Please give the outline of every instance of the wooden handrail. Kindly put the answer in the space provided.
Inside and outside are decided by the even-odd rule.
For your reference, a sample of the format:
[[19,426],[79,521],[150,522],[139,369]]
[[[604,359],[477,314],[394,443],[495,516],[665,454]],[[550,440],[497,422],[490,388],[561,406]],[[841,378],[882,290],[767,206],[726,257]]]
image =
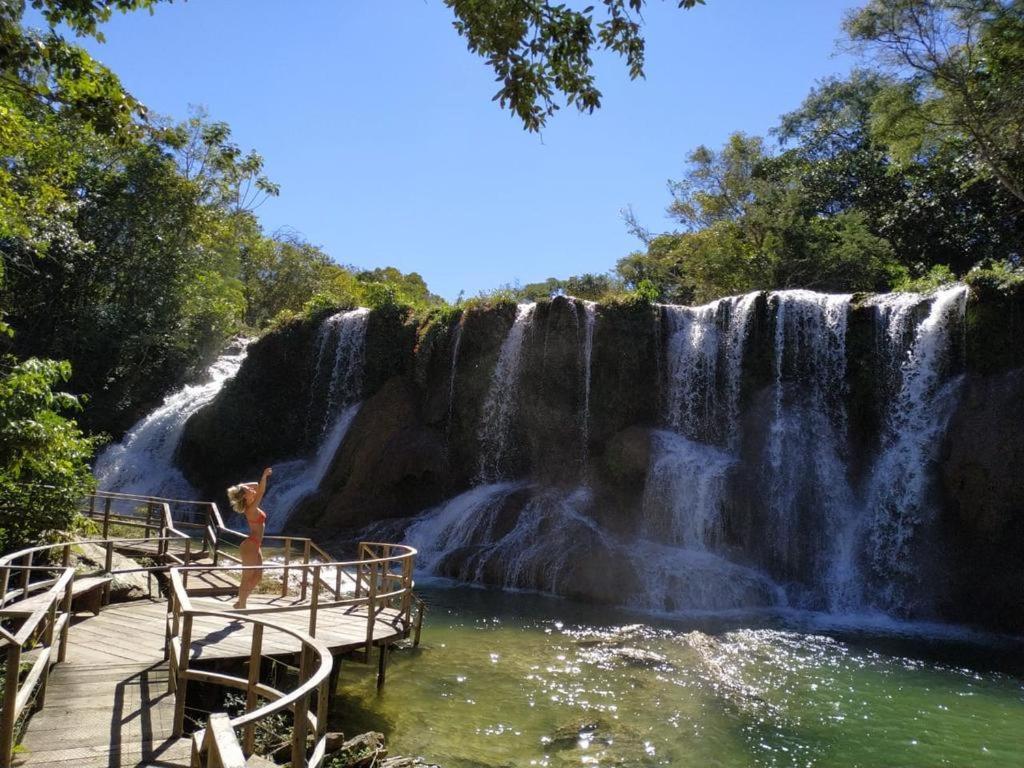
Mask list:
[[[16,725],[38,686],[35,705],[40,706],[44,703],[50,665],[64,659],[70,617],[71,589],[74,573],[70,567],[63,567],[61,574],[47,592],[47,599],[25,621],[16,634],[12,634],[4,630],[3,635],[6,642],[6,674],[3,707],[0,717],[0,765],[10,765],[14,747]],[[41,638],[42,650],[22,680],[21,673],[23,646],[37,637]],[[54,646],[55,635],[59,642]]]
[[[374,625],[384,608],[399,606],[398,619],[406,636],[413,630],[412,605],[419,607],[415,631],[417,644],[424,606],[413,593],[413,564],[417,551],[406,545],[378,542],[360,542],[356,561],[338,561],[309,538],[283,535],[263,538],[284,543],[285,562],[253,566],[216,564],[219,556],[237,562],[237,558],[218,549],[222,538],[246,536],[226,526],[216,504],[101,491],[89,497],[86,514],[102,521],[104,533],[112,523],[145,529],[146,537],[88,539],[74,544],[93,544],[106,550],[102,573],[168,572],[171,584],[166,631],[166,655],[170,671],[169,686],[175,694],[175,729],[179,736],[183,725],[185,692],[189,680],[205,680],[246,690],[246,713],[229,721],[232,728],[243,728],[243,751],[251,752],[253,723],[288,708],[296,715],[292,760],[296,767],[318,765],[325,755],[326,705],[332,659],[329,649],[315,638],[318,612],[329,608],[367,609],[367,660],[373,643]],[[8,650],[7,689],[0,726],[0,765],[9,764],[16,722],[36,683],[43,698],[50,665],[64,659],[71,614],[73,571],[69,564],[72,542],[33,546],[0,558],[0,607],[14,598],[47,589],[47,597],[15,634],[0,627],[0,639]],[[257,570],[282,572],[283,593],[288,593],[290,571],[300,571],[302,595],[312,588],[311,601],[288,605],[265,606],[227,612],[195,609],[189,598],[186,581],[192,572]],[[192,623],[199,615],[252,623],[254,629],[248,679],[189,669]],[[286,694],[258,682],[264,628],[287,634],[300,641],[300,687]],[[162,563],[153,566],[113,569],[112,559],[115,549],[141,543],[156,544]],[[30,669],[19,689],[22,646],[42,628],[47,649]],[[282,627],[257,615],[310,610],[309,634]],[[204,531],[203,553],[211,550],[215,565],[191,565],[192,539],[177,526]],[[185,504],[206,512],[206,524],[175,521],[171,504]],[[111,509],[116,501],[135,502],[144,513],[123,515]],[[45,555],[48,562],[57,548],[62,550],[62,565],[34,564],[34,557]],[[355,582],[354,596],[342,598],[341,580],[344,573]],[[316,735],[312,752],[306,755],[306,729],[311,727]],[[33,572],[60,572],[55,578],[32,582]],[[169,549],[172,542],[185,543],[184,561]],[[324,568],[335,568],[334,586],[322,576]],[[19,584],[11,588],[11,571],[20,571]],[[301,548],[301,561],[292,559],[293,543]],[[202,753],[205,736],[193,746]],[[254,709],[259,697],[269,702]],[[335,599],[321,600],[321,590]],[[60,635],[55,657],[53,642]],[[159,525],[152,519],[159,509]]]
[[[227,721],[232,729],[243,728],[243,740],[250,750],[253,739],[251,728],[257,722],[286,709],[294,712],[292,763],[296,768],[315,768],[323,758],[326,735],[326,712],[318,708],[315,714],[309,711],[310,699],[315,695],[318,703],[326,700],[323,689],[329,680],[333,662],[329,648],[310,635],[249,615],[211,610],[197,610],[191,604],[180,569],[173,567],[170,571],[172,594],[171,606],[173,617],[169,625],[175,632],[167,644],[171,683],[175,697],[175,735],[180,736],[183,726],[184,702],[189,680],[200,681],[233,687],[246,692],[246,713]],[[189,669],[192,620],[199,616],[224,618],[230,621],[246,621],[253,625],[253,637],[250,652],[250,669],[247,679],[222,673]],[[282,633],[299,641],[303,661],[299,686],[286,694],[258,681],[259,660],[262,656],[262,638],[266,629]],[[316,736],[312,759],[306,759],[306,731],[311,726]],[[259,696],[269,701],[263,707],[252,709]]]

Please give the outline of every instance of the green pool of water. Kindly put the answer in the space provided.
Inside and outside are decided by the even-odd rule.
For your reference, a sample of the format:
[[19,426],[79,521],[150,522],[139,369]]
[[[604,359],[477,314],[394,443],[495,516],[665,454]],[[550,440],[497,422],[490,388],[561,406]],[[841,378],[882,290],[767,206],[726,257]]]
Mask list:
[[420,755],[447,768],[514,766],[843,766],[1024,766],[1024,663],[1021,644],[981,642],[976,638],[933,638],[919,633],[829,627],[828,633],[798,617],[707,619],[684,622],[661,621],[534,596],[463,588],[431,589],[425,594],[431,607],[420,649],[393,653],[385,692],[377,696],[372,673],[352,663],[343,672],[332,727],[350,733],[371,729],[384,731],[392,754]]

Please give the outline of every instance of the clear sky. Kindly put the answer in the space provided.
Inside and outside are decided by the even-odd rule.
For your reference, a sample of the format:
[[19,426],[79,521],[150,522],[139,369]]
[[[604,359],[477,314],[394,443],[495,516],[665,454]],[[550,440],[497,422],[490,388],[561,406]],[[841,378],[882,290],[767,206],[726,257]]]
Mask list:
[[648,229],[668,230],[666,180],[681,175],[687,153],[701,143],[719,147],[733,130],[765,134],[781,114],[797,106],[817,79],[849,70],[851,59],[835,54],[842,16],[857,0],[712,0],[692,11],[677,10],[675,2],[654,0],[646,13],[647,79],[631,82],[617,57],[601,56],[597,65],[605,105],[591,116],[562,109],[540,136],[524,132],[519,123],[490,101],[497,88],[484,62],[469,53],[450,25],[451,16],[440,0],[192,0],[115,18],[105,27],[106,44],[86,43],[153,112],[184,118],[190,105],[203,105],[214,119],[228,121],[242,149],[255,148],[265,156],[268,175],[281,185],[281,195],[258,210],[267,232],[290,227],[325,249],[335,260],[369,268],[388,265],[422,274],[433,291],[451,299],[503,284],[611,270],[617,259],[640,246],[625,230],[619,211],[630,204]]

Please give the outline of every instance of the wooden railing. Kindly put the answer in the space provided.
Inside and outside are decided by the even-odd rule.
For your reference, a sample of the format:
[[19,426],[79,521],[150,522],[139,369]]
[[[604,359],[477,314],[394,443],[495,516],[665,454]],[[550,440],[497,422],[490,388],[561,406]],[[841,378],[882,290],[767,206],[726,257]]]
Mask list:
[[[17,724],[37,689],[34,700],[36,709],[44,704],[50,666],[65,658],[71,607],[73,572],[71,568],[63,568],[61,574],[55,579],[45,582],[46,598],[23,623],[15,634],[0,627],[0,638],[5,648],[5,682],[2,713],[0,713],[0,765],[10,765],[15,743]],[[3,565],[3,576],[5,589],[12,571],[21,571],[22,587],[16,591],[23,595],[33,590],[28,580],[36,566]],[[37,654],[22,678],[23,659],[29,653]]]
[[[365,611],[366,628],[365,657],[369,662],[376,622],[390,608],[389,621],[418,645],[425,606],[414,594],[413,567],[416,550],[404,545],[373,542],[359,543],[357,560],[340,562],[307,537],[266,535],[263,542],[279,542],[281,561],[246,567],[230,550],[229,541],[241,542],[245,535],[226,526],[216,504],[99,491],[83,500],[82,511],[108,534],[115,525],[140,530],[144,536],[99,539],[34,546],[0,558],[0,607],[45,593],[46,597],[15,633],[0,627],[0,652],[6,652],[5,686],[0,724],[0,765],[10,765],[18,721],[37,687],[36,706],[43,706],[50,667],[65,658],[76,574],[70,563],[73,546],[89,544],[103,548],[104,564],[95,572],[104,575],[167,572],[171,585],[165,635],[171,689],[175,692],[175,734],[182,734],[185,696],[188,680],[200,680],[246,690],[246,712],[228,722],[231,731],[242,728],[242,754],[252,754],[256,722],[288,708],[295,714],[292,766],[317,766],[323,759],[327,704],[327,685],[332,663],[330,650],[316,639],[319,611],[337,607],[357,615]],[[194,608],[187,591],[189,575],[222,571],[238,572],[253,569],[281,575],[283,597],[294,587],[299,601],[291,605],[256,606],[228,613]],[[192,621],[197,616],[213,616],[254,625],[248,679],[189,668]],[[266,629],[293,636],[300,644],[299,686],[287,695],[259,682],[263,635]],[[238,755],[225,737],[224,719],[219,717],[193,738],[196,764],[231,765]],[[144,548],[155,555],[156,565],[114,569],[113,553]],[[262,614],[309,611],[307,634],[271,623]],[[310,728],[317,736],[311,754],[305,751]],[[382,684],[386,646],[382,646],[378,685]],[[24,657],[37,653],[23,676]],[[213,565],[195,564],[197,557],[211,558]],[[102,603],[109,601],[109,582],[104,588]],[[270,703],[257,709],[258,698],[267,699]],[[183,516],[181,509],[191,507],[192,513]]]
[[[170,571],[172,586],[168,619],[168,639],[169,686],[175,697],[174,735],[181,736],[184,731],[185,698],[189,681],[198,681],[244,690],[246,696],[245,713],[227,721],[232,730],[242,729],[241,750],[243,755],[253,753],[257,722],[287,709],[293,713],[291,765],[295,768],[315,768],[321,764],[325,755],[328,700],[328,683],[333,662],[330,650],[312,635],[299,632],[241,612],[229,613],[197,609],[191,604],[180,569],[175,568]],[[193,619],[201,616],[219,617],[232,621],[244,621],[252,624],[248,677],[244,678],[189,667]],[[263,655],[263,639],[266,629],[282,633],[300,642],[299,686],[286,694],[262,683],[260,677]],[[228,715],[219,713],[212,716],[206,730],[193,735],[194,765],[223,765],[225,753],[237,756],[235,745],[225,731],[224,719]],[[307,738],[311,730],[314,735],[312,751],[307,754]],[[260,698],[269,701],[263,707],[256,706]],[[310,615],[315,616],[315,604]]]

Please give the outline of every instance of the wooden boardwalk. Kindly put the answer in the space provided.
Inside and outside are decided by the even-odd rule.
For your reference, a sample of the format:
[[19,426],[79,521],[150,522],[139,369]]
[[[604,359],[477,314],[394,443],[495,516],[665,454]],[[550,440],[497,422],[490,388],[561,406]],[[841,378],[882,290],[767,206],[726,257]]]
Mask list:
[[191,738],[173,738],[174,695],[168,693],[167,666],[161,662],[127,664],[91,663],[78,658],[71,652],[66,663],[58,666],[51,675],[47,688],[46,705],[32,716],[13,765],[37,768],[118,768],[132,766],[159,766],[167,768],[186,768],[190,765]]
[[[141,600],[107,606],[96,617],[77,615],[69,632],[66,662],[56,666],[49,679],[44,707],[32,716],[13,764],[18,768],[118,768],[130,766],[189,767],[191,739],[173,739],[174,694],[168,693],[168,666],[163,660],[167,603],[162,600]],[[250,658],[253,624],[200,615],[194,619],[190,657],[198,666],[207,661]],[[340,608],[319,609],[316,636],[338,656],[365,647],[367,619],[365,611]],[[288,656],[301,650],[295,637],[268,629],[263,642],[264,656]],[[374,625],[374,644],[396,641],[402,634],[398,611],[384,611]],[[303,632],[308,631],[309,609],[269,613],[275,624]],[[192,598],[196,610],[230,611],[234,596]],[[294,599],[254,594],[248,606],[292,607],[300,604]]]
[[[292,712],[291,763],[298,768],[320,768],[325,760],[327,715],[341,656],[370,663],[376,648],[377,688],[384,686],[390,646],[406,638],[418,645],[425,606],[414,594],[413,568],[416,549],[398,543],[360,541],[356,560],[338,561],[307,537],[267,536],[269,560],[257,567],[260,579],[246,611],[233,611],[243,567],[231,543],[245,537],[226,526],[215,504],[99,492],[83,500],[84,512],[102,526],[103,538],[81,542],[104,550],[103,565],[94,572],[75,572],[72,542],[44,543],[0,557],[0,661],[5,661],[0,713],[0,768],[76,767],[268,765],[256,752],[256,731],[277,713]],[[242,713],[188,713],[189,683],[232,688],[245,696]],[[107,606],[91,617],[74,609],[97,609],[107,601],[119,574],[146,574],[150,597]],[[154,596],[152,575],[164,573],[166,599]],[[116,553],[148,556],[141,563],[117,562]],[[282,662],[290,669],[282,676],[280,666],[260,663],[269,659]],[[203,523],[187,522],[198,507]]]

